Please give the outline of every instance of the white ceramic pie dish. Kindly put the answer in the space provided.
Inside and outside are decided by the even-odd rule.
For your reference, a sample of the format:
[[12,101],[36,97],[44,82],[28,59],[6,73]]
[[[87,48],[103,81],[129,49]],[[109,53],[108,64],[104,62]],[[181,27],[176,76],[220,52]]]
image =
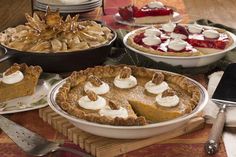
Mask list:
[[195,116],[200,112],[201,112],[207,103],[208,99],[208,94],[205,88],[197,82],[189,78],[188,78],[190,81],[197,85],[200,90],[201,95],[200,100],[196,108],[189,114],[179,117],[175,119],[163,122],[145,125],[146,126],[116,126],[100,124],[92,122],[87,121],[73,116],[61,109],[57,104],[55,100],[57,94],[60,87],[64,84],[66,80],[65,79],[59,82],[55,85],[53,86],[48,95],[48,102],[50,107],[57,113],[69,120],[72,124],[81,129],[92,134],[111,138],[126,139],[136,139],[145,138],[164,133],[173,130],[186,124],[189,120]]
[[[144,28],[137,29],[126,34],[124,38],[123,37],[123,42],[126,47],[132,51],[138,53],[147,57],[157,62],[162,62],[167,63],[171,65],[176,66],[180,65],[186,68],[189,67],[199,67],[203,66],[208,65],[217,61],[224,57],[226,54],[228,52],[236,47],[236,36],[232,33],[227,31],[228,34],[232,37],[233,41],[232,45],[230,46],[226,49],[219,52],[201,56],[190,56],[186,57],[180,56],[164,56],[147,53],[136,49],[127,44],[127,40],[129,36],[140,30],[148,28],[149,27],[142,27]],[[204,26],[202,27],[209,28],[213,28],[215,27]]]

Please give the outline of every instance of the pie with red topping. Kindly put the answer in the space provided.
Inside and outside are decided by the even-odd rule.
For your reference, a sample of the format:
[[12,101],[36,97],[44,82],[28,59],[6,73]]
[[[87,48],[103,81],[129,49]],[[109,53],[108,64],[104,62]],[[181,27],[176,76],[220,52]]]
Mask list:
[[72,74],[60,88],[57,94],[56,99],[57,104],[64,110],[70,114],[81,119],[96,123],[123,126],[133,126],[142,125],[159,122],[170,120],[187,114],[194,110],[200,100],[200,91],[198,86],[185,77],[183,76],[171,73],[134,66],[99,66],[81,71],[72,73]]
[[171,20],[173,16],[173,10],[170,8],[162,4],[161,2],[157,1],[153,1],[151,2],[150,2],[146,5],[140,8],[137,7],[133,5],[131,5],[119,8],[119,14],[123,20],[134,20],[135,23],[140,24],[144,24],[161,23],[165,23]]
[[169,22],[170,23],[163,24],[162,27],[157,27],[153,26],[142,29],[136,31],[128,37],[127,44],[134,48],[143,52],[153,54],[167,56],[199,56],[214,53],[221,52],[229,47],[233,44],[233,40],[230,34],[226,31],[222,29],[210,27],[203,26],[195,24],[183,25],[177,25],[173,23]]

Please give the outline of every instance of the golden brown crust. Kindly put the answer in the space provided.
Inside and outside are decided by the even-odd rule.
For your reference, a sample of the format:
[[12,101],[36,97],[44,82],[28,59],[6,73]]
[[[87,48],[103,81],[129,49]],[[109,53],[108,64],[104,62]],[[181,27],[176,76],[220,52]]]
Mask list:
[[[175,52],[167,51],[169,52],[164,52],[157,50],[155,50],[151,48],[144,47],[141,45],[135,43],[133,39],[137,35],[144,32],[145,29],[137,31],[135,33],[129,36],[127,40],[127,44],[134,48],[143,52],[156,55],[167,56],[178,56],[182,57],[195,56],[199,56],[213,53],[217,53],[218,52],[223,50],[221,50],[212,48],[194,47],[197,51],[198,52],[184,52],[186,51],[179,52]],[[233,44],[233,40],[230,34],[225,31],[224,29],[220,29],[218,28],[214,30],[216,30],[220,33],[224,33],[228,35],[229,40],[226,45],[225,50]]]
[[154,16],[148,16],[136,18],[134,18],[135,23],[140,24],[152,24],[156,23],[154,24],[160,23],[158,24],[168,23],[173,18],[173,14],[169,14],[171,15],[158,16],[152,17]]
[[59,11],[53,12],[52,13],[49,8],[44,16],[40,16],[35,13],[31,16],[28,14],[25,15],[27,22],[25,25],[19,25],[15,27],[6,29],[0,33],[0,43],[5,46],[12,49],[25,52],[46,53],[57,53],[66,52],[81,51],[102,46],[108,43],[115,37],[113,32],[109,28],[104,26],[100,24],[95,21],[78,21],[79,14],[72,17],[69,14],[64,21],[62,16],[60,16]]
[[[89,76],[93,75],[99,78],[108,77],[116,77],[120,72],[123,69],[124,65],[118,66],[98,66],[77,72],[73,72],[63,85],[59,90],[56,97],[56,101],[59,106],[64,110],[70,114],[81,119],[93,122],[104,124],[123,126],[143,125],[147,124],[147,120],[143,117],[138,117],[130,116],[126,119],[122,118],[112,118],[105,116],[100,116],[97,114],[91,113],[87,113],[83,110],[79,108],[76,104],[70,102],[69,98],[69,93],[73,88],[77,86],[82,82],[86,81]],[[190,107],[189,112],[190,112],[195,108],[199,101],[200,97],[200,92],[197,86],[186,78],[180,75],[175,75],[171,73],[162,72],[165,76],[165,81],[175,84],[179,85],[179,87],[185,90],[190,95],[191,99],[187,102]],[[133,66],[129,66],[132,70],[132,75],[139,77],[146,77],[151,79],[156,70],[151,70],[146,68]],[[115,108],[117,108],[117,104],[115,104]]]

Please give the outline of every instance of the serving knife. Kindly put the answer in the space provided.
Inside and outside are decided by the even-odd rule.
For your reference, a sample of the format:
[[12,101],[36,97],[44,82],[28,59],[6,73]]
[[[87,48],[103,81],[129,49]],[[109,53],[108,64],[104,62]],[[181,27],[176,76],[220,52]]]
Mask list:
[[236,63],[231,63],[233,64],[228,65],[212,97],[212,101],[220,108],[216,119],[213,124],[208,140],[205,145],[205,150],[207,154],[211,155],[215,154],[218,150],[220,137],[221,137],[226,117],[226,109],[229,107],[235,107],[236,105]]

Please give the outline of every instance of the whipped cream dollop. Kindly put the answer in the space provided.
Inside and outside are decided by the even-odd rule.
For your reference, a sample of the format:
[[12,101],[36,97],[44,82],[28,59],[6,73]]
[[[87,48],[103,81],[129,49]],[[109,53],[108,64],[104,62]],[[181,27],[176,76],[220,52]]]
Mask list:
[[151,81],[147,82],[145,85],[145,89],[150,93],[154,94],[158,94],[163,92],[169,88],[168,84],[164,81],[162,83],[158,84],[158,85],[154,83]]
[[18,71],[15,72],[9,75],[5,75],[5,73],[3,73],[3,75],[2,82],[6,84],[14,84],[19,82],[23,80],[24,78],[24,76],[22,72],[18,70]]
[[147,4],[149,8],[164,8],[164,4],[162,2],[156,1],[152,1]]
[[119,74],[118,76],[115,77],[114,81],[114,85],[119,88],[124,89],[131,88],[137,85],[137,80],[134,76],[130,75],[130,77],[126,78],[121,78]]
[[168,48],[173,50],[176,51],[180,51],[186,48],[187,44],[188,43],[179,38],[177,38],[175,39],[170,41],[168,45]]
[[149,36],[160,36],[162,33],[160,30],[154,27],[148,29],[146,29],[144,33],[144,34],[146,37]]
[[98,110],[104,108],[102,107],[106,106],[106,101],[103,97],[99,96],[98,96],[97,100],[94,101],[90,100],[88,96],[87,95],[82,97],[78,100],[78,104],[82,107],[86,109],[94,110]]
[[193,34],[198,34],[202,32],[203,28],[200,26],[196,24],[189,24],[188,27],[188,31]]
[[183,40],[187,39],[187,36],[183,34],[172,32],[170,36],[172,39],[180,38],[181,39],[185,39]]
[[109,106],[105,106],[105,107],[99,110],[99,114],[102,116],[107,116],[113,118],[118,117],[122,118],[126,118],[128,117],[128,113],[126,109],[122,107],[120,107],[120,108],[116,110],[112,110]]
[[212,39],[217,38],[221,35],[220,34],[218,31],[214,30],[204,30],[202,34],[204,35],[204,37]]
[[108,92],[109,92],[110,88],[108,84],[102,81],[102,84],[101,85],[97,87],[92,84],[91,82],[86,82],[85,86],[84,87],[84,91],[90,90],[91,91],[95,92],[97,94],[104,94]]
[[158,94],[156,97],[156,102],[160,105],[166,107],[173,107],[177,105],[178,105],[179,101],[179,97],[176,95],[164,97],[162,97],[162,94]]
[[170,20],[168,23],[162,25],[162,29],[166,32],[173,32],[176,26],[176,24],[171,22]]
[[150,46],[157,45],[161,43],[161,39],[159,37],[155,36],[148,36],[142,39],[142,40],[144,44]]

